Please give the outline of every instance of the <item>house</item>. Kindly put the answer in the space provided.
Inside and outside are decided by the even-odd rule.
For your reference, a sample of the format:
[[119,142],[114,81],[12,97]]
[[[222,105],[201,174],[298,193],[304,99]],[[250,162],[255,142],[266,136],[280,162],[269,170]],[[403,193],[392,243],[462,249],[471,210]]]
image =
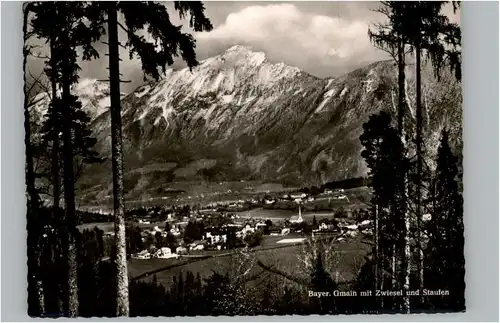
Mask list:
[[361,230],[369,228],[371,226],[372,222],[371,220],[365,220],[358,224],[359,229],[361,229]]
[[149,251],[148,250],[144,250],[132,256],[132,258],[137,259],[150,259],[151,257],[151,255]]
[[298,215],[296,215],[292,216],[289,220],[290,223],[302,223],[304,221],[301,214],[301,208],[299,205],[299,211]]
[[162,247],[155,252],[153,256],[155,258],[164,259],[171,258],[176,256],[178,255],[172,254],[172,253],[170,248],[166,247]]
[[210,232],[207,232],[205,235],[205,239],[209,241],[210,244],[225,243],[227,242],[227,235],[225,234],[219,235],[221,234],[214,234]]
[[288,235],[290,232],[290,228],[283,228],[281,231],[281,235]]
[[318,228],[318,230],[323,231],[328,230],[328,226],[327,224],[323,222],[323,223],[320,224]]
[[273,198],[272,200],[265,199],[265,204],[270,205],[275,203],[276,202]]
[[372,222],[372,220],[364,220],[359,224],[362,225],[370,225]]
[[254,233],[255,231],[255,230],[248,222],[242,230],[241,230],[243,234],[244,235],[245,235],[249,233]]
[[290,197],[295,200],[296,199],[303,199],[307,198],[307,194],[303,193],[294,193],[296,194],[291,194]]
[[[205,242],[202,240],[198,240],[189,244],[189,249],[192,250],[203,250]],[[200,247],[201,245],[201,249]],[[199,248],[196,248],[197,247]]]
[[205,247],[204,244],[198,244],[193,246],[192,247],[191,245],[190,250],[195,251],[200,251],[204,250]]

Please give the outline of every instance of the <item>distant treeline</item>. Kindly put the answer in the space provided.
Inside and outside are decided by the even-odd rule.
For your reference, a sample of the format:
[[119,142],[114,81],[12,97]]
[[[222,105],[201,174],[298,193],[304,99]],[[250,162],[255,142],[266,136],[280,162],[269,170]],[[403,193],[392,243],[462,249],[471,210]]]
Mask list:
[[[174,213],[178,218],[189,216],[191,208],[187,205],[182,206],[164,207],[157,206],[153,207],[142,207],[131,209],[125,211],[125,221],[132,221],[139,218],[150,218],[151,221],[162,221],[166,220],[169,213]],[[99,222],[114,222],[114,217],[113,213],[106,214],[102,213],[85,211],[77,211],[76,214],[78,224]]]
[[339,181],[335,181],[329,182],[319,186],[306,187],[301,189],[300,191],[314,195],[320,194],[326,189],[350,189],[360,187],[371,186],[371,179],[366,177],[357,177]]
[[108,214],[95,212],[82,211],[78,211],[76,212],[77,222],[79,224],[89,223],[100,222],[113,222],[114,218],[113,212]]
[[321,188],[325,189],[337,189],[341,188],[344,189],[348,189],[360,187],[367,186],[371,185],[371,179],[366,177],[355,177],[357,178],[352,178],[344,180],[328,182],[321,186]]

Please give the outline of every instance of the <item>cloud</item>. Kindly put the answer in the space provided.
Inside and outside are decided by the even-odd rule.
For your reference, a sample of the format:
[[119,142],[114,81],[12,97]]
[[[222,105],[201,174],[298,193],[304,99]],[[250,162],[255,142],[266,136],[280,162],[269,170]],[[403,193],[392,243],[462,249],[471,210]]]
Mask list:
[[367,35],[369,24],[367,20],[349,19],[341,17],[332,17],[299,10],[295,4],[284,4],[254,5],[228,15],[223,23],[218,26],[211,32],[197,33],[196,38],[200,47],[215,46],[221,48],[228,47],[235,44],[245,44],[266,52],[271,60],[282,61],[290,65],[297,66],[317,76],[337,76],[368,63],[387,58],[386,54],[377,50],[371,45]]
[[[381,5],[379,2],[362,1],[305,1],[280,3],[276,2],[234,1],[210,1],[205,3],[207,9],[206,13],[215,27],[213,31],[193,34],[197,41],[196,52],[199,60],[220,54],[231,46],[238,44],[249,45],[256,50],[264,51],[269,59],[274,62],[283,62],[289,65],[298,67],[305,71],[318,77],[339,76],[378,60],[389,59],[387,54],[374,48],[370,43],[367,34],[369,26],[385,17],[371,10]],[[123,75],[123,79],[133,81],[121,85],[121,90],[128,93],[143,83],[143,75],[140,61],[136,58],[130,60],[126,50],[120,49],[120,55],[123,60],[120,65],[120,71]],[[108,67],[107,46],[98,42],[96,45],[101,57],[91,62],[82,62],[80,76],[101,79],[108,79]],[[192,32],[186,21],[179,19],[171,4],[167,4],[173,24],[182,25],[185,32]],[[28,63],[34,75],[42,72],[44,64],[42,59],[30,59]],[[448,5],[442,10],[449,16],[451,21],[460,22],[460,16],[453,14],[452,5]],[[186,64],[180,59],[176,59],[173,68],[183,68]],[[123,41],[127,36],[119,29],[119,37]]]

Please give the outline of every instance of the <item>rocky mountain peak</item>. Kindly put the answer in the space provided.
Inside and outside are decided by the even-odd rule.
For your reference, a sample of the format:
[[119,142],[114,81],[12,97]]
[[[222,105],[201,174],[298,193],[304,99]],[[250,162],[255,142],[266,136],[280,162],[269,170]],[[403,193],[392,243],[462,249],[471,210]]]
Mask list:
[[[229,180],[262,180],[299,185],[306,185],[366,175],[367,171],[360,153],[362,148],[359,139],[363,123],[374,113],[384,109],[396,116],[397,69],[392,61],[374,63],[339,77],[320,79],[283,63],[271,63],[264,54],[247,46],[237,45],[216,56],[206,59],[193,69],[170,70],[161,81],[144,84],[122,100],[122,107],[125,161],[128,174],[137,174],[126,180],[128,191],[140,193],[149,188],[167,185],[172,181],[195,181],[200,179],[219,182]],[[452,131],[451,137],[459,138],[461,131],[461,88],[450,76],[436,80],[428,68],[423,68],[423,97],[426,144],[431,156],[436,147],[441,129],[445,126]],[[74,89],[87,110],[95,115],[93,127],[102,154],[106,156],[110,153],[109,89],[106,84],[93,80],[82,80]],[[407,72],[408,127],[412,127],[414,111],[414,66],[408,65]],[[87,178],[95,185],[109,183],[108,172],[99,172],[101,168]]]

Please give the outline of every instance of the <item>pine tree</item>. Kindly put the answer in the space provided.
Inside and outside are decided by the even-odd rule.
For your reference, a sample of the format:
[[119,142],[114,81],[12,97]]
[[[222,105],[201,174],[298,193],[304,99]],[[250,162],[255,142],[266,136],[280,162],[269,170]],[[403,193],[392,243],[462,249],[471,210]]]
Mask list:
[[464,238],[463,217],[463,199],[459,189],[461,180],[458,168],[458,159],[453,153],[449,144],[448,132],[443,130],[437,157],[437,165],[432,193],[433,204],[432,217],[427,226],[427,231],[429,236],[427,270],[426,280],[429,288],[449,290],[451,295],[444,300],[439,305],[443,305],[455,310],[461,310],[465,308],[464,300],[465,282]]
[[[389,23],[376,25],[377,30],[373,32],[369,29],[369,38],[376,47],[389,53],[397,63],[398,71],[398,87],[397,128],[399,136],[403,145],[403,149],[400,162],[398,164],[397,171],[400,179],[399,188],[399,212],[396,216],[403,219],[399,221],[400,241],[398,242],[403,249],[398,251],[395,244],[393,246],[393,257],[392,261],[393,275],[395,275],[396,263],[396,254],[399,253],[401,262],[399,281],[405,292],[409,290],[410,278],[410,215],[407,206],[407,171],[408,173],[405,125],[405,114],[408,108],[406,102],[406,83],[405,70],[406,64],[405,59],[408,40],[400,28],[404,18],[403,11],[405,3],[401,1],[381,1],[382,7],[377,11],[385,15],[388,19]],[[405,313],[409,313],[410,309],[410,302],[408,296],[404,296],[402,300],[402,308]]]
[[364,148],[361,154],[370,170],[369,174],[373,188],[372,207],[374,211],[375,234],[374,277],[374,284],[373,289],[381,289],[389,278],[389,284],[393,284],[396,276],[395,260],[388,266],[385,258],[396,259],[397,249],[401,248],[400,228],[405,225],[400,206],[400,190],[401,176],[405,175],[407,162],[401,159],[404,148],[397,131],[391,125],[391,117],[387,112],[383,111],[378,114],[372,115],[363,126],[364,132],[359,138]]
[[29,111],[30,101],[30,93],[35,85],[35,82],[29,85],[27,81],[27,73],[26,69],[27,63],[27,57],[30,55],[33,48],[27,43],[32,34],[28,30],[28,20],[33,8],[33,4],[27,2],[23,8],[23,71],[24,85],[23,89],[24,95],[24,124],[25,136],[24,140],[25,144],[26,168],[27,210],[27,227],[28,237],[27,241],[28,267],[28,314],[31,316],[40,316],[44,314],[45,308],[44,292],[42,287],[41,274],[41,250],[40,243],[41,229],[43,225],[41,220],[39,195],[35,185],[34,156],[34,148],[31,142],[32,131]]
[[397,128],[401,137],[403,138],[404,126],[404,118],[406,110],[405,71],[406,64],[405,59],[407,43],[406,35],[403,34],[399,27],[403,18],[402,11],[404,7],[404,3],[400,1],[381,1],[382,7],[376,11],[381,13],[387,17],[389,22],[385,24],[375,24],[376,31],[369,29],[368,34],[371,41],[376,47],[390,54],[396,63],[398,68],[398,87]]
[[88,27],[85,23],[84,10],[86,4],[82,2],[60,2],[56,3],[46,2],[38,2],[33,4],[34,17],[31,21],[32,33],[39,37],[50,41],[59,58],[57,62],[51,62],[61,71],[60,82],[62,91],[60,111],[61,115],[61,124],[63,145],[62,149],[63,163],[63,180],[64,192],[66,233],[67,247],[66,256],[68,264],[68,316],[73,317],[78,316],[78,300],[76,236],[77,232],[76,206],[74,186],[75,176],[74,164],[75,148],[74,115],[78,113],[75,109],[76,100],[70,93],[71,85],[78,80],[77,72],[79,68],[76,62],[77,57],[76,48],[83,48],[83,59],[87,60],[97,57],[97,53],[92,44],[101,30],[92,26]]
[[[124,29],[128,40],[124,46],[129,49],[131,59],[135,54],[140,58],[144,74],[159,80],[159,67],[164,73],[167,65],[173,64],[173,58],[180,55],[190,68],[197,65],[196,55],[194,51],[195,41],[191,35],[182,32],[181,28],[171,24],[166,7],[162,4],[154,2],[94,2],[87,10],[87,16],[94,26],[101,26],[105,23],[103,17],[107,16],[109,58],[112,136],[112,156],[115,233],[117,249],[117,257],[116,261],[118,274],[117,315],[122,316],[129,316],[128,286],[126,252],[123,189],[123,153],[120,98],[119,45],[118,28]],[[181,19],[190,13],[190,26],[196,31],[207,31],[213,29],[210,21],[205,17],[203,4],[199,2],[174,2],[174,9],[179,12]],[[148,42],[144,36],[139,34],[143,30],[153,37],[153,42]],[[118,21],[118,12],[122,13],[124,20],[124,25]]]
[[322,297],[317,300],[318,312],[315,312],[315,314],[333,314],[337,312],[337,309],[335,305],[335,299],[332,292],[336,289],[336,285],[324,267],[323,258],[321,250],[317,255],[313,269],[311,273],[311,284],[310,290],[317,292],[328,292],[332,296],[326,297]]
[[[416,76],[416,136],[415,140],[416,152],[416,173],[414,177],[415,188],[416,220],[416,238],[418,253],[418,260],[417,264],[419,275],[419,287],[421,291],[424,285],[423,268],[424,258],[421,237],[425,192],[424,191],[424,160],[423,121],[421,93],[421,59],[424,54],[431,60],[435,74],[439,77],[442,67],[447,64],[455,73],[457,80],[461,80],[460,29],[458,25],[450,22],[448,17],[440,12],[446,1],[415,1],[413,2],[401,2],[397,7],[397,23],[392,25],[394,32],[399,35],[414,49]],[[458,9],[458,4],[453,1],[454,9]]]

